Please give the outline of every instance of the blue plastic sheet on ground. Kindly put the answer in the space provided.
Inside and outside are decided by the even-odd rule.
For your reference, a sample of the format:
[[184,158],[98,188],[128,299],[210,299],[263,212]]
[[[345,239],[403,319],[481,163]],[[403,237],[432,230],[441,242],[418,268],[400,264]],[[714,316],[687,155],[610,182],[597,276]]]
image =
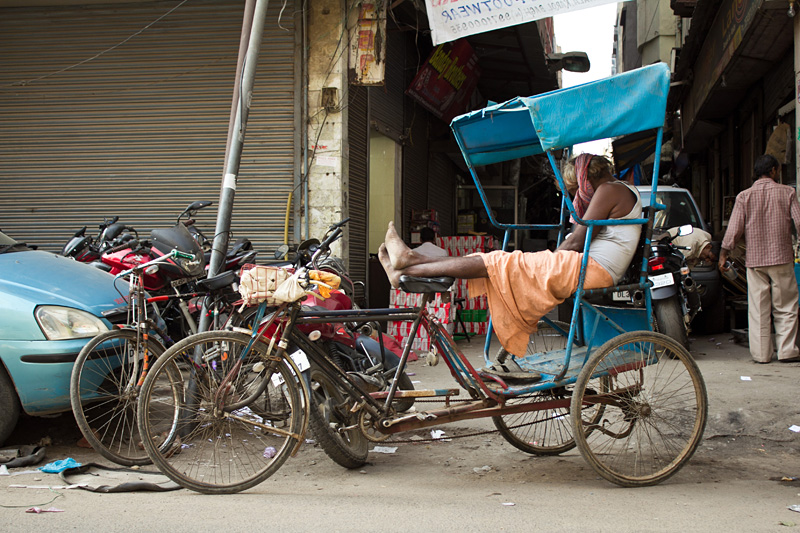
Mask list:
[[42,471],[48,473],[59,473],[69,468],[79,467],[82,465],[76,461],[72,458],[68,458],[59,460],[46,464],[38,469]]

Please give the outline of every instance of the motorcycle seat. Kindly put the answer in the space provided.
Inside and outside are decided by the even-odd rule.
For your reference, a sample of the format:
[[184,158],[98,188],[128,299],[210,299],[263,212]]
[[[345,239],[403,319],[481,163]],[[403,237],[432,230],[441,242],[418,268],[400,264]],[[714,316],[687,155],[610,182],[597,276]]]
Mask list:
[[231,285],[236,280],[237,276],[234,271],[227,271],[213,277],[200,280],[196,283],[199,289],[205,291],[215,291]]
[[436,293],[447,292],[453,284],[456,278],[451,277],[442,277],[426,278],[401,275],[399,280],[400,288],[407,293]]

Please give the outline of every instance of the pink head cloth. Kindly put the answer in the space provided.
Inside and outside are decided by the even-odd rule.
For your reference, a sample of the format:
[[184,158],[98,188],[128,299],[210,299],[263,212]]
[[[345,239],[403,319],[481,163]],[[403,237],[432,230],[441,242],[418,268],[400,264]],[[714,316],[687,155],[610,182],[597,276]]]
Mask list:
[[[578,217],[583,218],[594,193],[594,189],[588,178],[588,167],[593,157],[593,154],[580,154],[575,161],[575,168],[578,188],[573,200],[573,204],[576,210]],[[574,223],[574,217],[570,217],[570,221]]]

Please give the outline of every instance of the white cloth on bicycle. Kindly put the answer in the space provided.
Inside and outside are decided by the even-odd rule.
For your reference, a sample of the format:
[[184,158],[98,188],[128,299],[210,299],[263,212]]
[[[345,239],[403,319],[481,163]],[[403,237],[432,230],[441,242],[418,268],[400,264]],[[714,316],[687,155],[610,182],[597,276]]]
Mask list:
[[251,305],[266,301],[271,304],[275,304],[274,295],[279,286],[292,276],[292,272],[286,269],[269,266],[257,265],[248,270],[244,270],[241,275],[239,290],[245,304]]

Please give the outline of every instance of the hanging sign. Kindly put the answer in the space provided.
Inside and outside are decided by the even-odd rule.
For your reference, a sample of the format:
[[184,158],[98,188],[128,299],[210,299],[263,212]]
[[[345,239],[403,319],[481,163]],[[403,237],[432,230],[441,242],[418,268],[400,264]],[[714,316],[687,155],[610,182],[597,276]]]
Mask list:
[[366,86],[379,85],[384,84],[386,43],[386,2],[382,0],[361,3],[359,8],[350,24],[350,84]]
[[425,0],[434,46],[466,36],[530,22],[560,14],[617,2],[617,0],[486,0]]
[[434,115],[449,124],[454,117],[465,112],[480,75],[477,56],[468,42],[462,39],[451,43],[447,43],[437,46],[417,73],[406,93],[418,101]]

